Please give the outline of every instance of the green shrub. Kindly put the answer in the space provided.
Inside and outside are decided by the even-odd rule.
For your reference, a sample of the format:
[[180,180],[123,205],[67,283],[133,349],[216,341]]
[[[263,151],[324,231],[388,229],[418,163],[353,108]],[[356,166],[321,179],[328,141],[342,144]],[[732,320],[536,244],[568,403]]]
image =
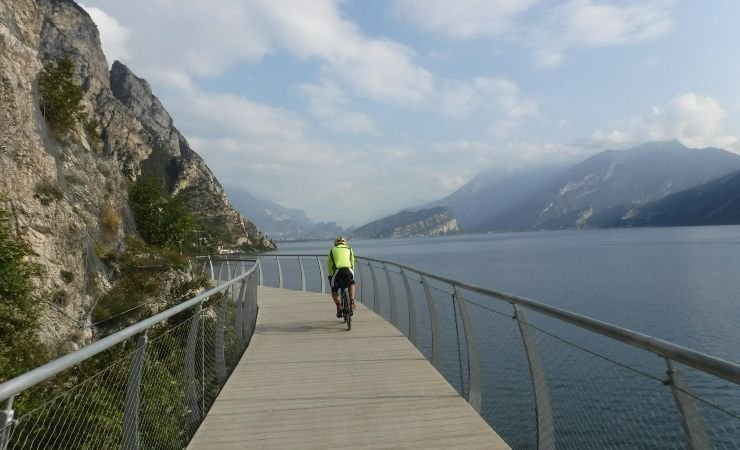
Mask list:
[[60,270],[60,275],[63,281],[67,284],[71,283],[74,279],[74,273],[70,271],[64,270]]
[[3,343],[0,347],[0,382],[16,376],[44,362],[48,356],[37,335],[40,313],[39,303],[34,297],[33,280],[40,276],[40,268],[26,259],[30,252],[30,247],[11,233],[8,224],[8,213],[0,208],[0,334],[3,338]]
[[171,199],[165,192],[162,186],[152,179],[148,179],[143,182],[132,186],[130,192],[129,198],[139,234],[146,243],[153,246],[175,250],[183,250],[186,246],[186,242],[192,239],[192,230],[193,218],[180,196]]
[[[94,322],[106,321],[103,328],[108,330],[130,324],[149,316],[156,311],[171,306],[195,295],[202,288],[208,285],[207,279],[202,276],[176,283],[166,291],[163,281],[168,272],[175,271],[184,272],[187,268],[187,259],[181,255],[170,250],[147,246],[143,241],[129,237],[126,241],[126,251],[118,255],[110,255],[103,260],[110,266],[116,265],[118,272],[118,279],[114,287],[98,301],[92,315]],[[146,305],[132,310],[132,308],[146,303]],[[159,301],[151,302],[151,300],[159,297]]]
[[54,201],[58,201],[64,198],[64,193],[58,185],[44,180],[45,181],[39,181],[35,186],[35,192],[34,197],[36,197],[43,205],[47,206],[54,202]]
[[112,240],[117,236],[122,224],[122,218],[117,209],[110,205],[106,205],[101,209],[100,218],[100,226],[104,236],[108,241]]
[[84,93],[80,85],[76,84],[74,80],[75,67],[69,56],[65,57],[59,61],[46,64],[40,74],[38,82],[41,95],[41,106],[47,122],[52,131],[59,135],[74,128],[78,119],[82,118],[84,109],[81,103]]

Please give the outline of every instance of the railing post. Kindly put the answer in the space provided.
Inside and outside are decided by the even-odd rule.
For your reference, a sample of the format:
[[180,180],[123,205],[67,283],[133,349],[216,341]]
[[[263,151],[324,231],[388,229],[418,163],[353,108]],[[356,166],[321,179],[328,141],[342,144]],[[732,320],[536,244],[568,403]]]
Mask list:
[[245,296],[246,286],[245,279],[240,282],[239,292],[236,297],[235,302],[235,319],[234,328],[236,333],[239,338],[243,340],[245,337],[243,333],[244,332],[243,317],[243,312],[244,304],[243,300]]
[[301,279],[301,289],[304,293],[306,290],[306,281],[303,263],[300,255],[298,255],[298,259],[300,271]]
[[226,263],[226,268],[227,280],[224,281],[227,281],[231,279],[232,278],[228,278],[231,276],[230,262],[227,258]]
[[258,292],[256,283],[253,280],[252,276],[248,276],[247,289],[250,294],[250,300],[245,309],[248,313],[245,318],[245,323],[248,327],[245,331],[246,341],[245,339],[246,346],[248,346],[255,330],[258,310]]
[[373,311],[377,314],[379,314],[378,287],[377,280],[375,275],[374,266],[370,262],[368,263],[370,270],[373,288]]
[[186,361],[186,383],[187,387],[186,398],[186,402],[191,412],[190,421],[191,425],[197,425],[200,421],[202,412],[200,407],[201,403],[198,399],[198,390],[201,386],[196,377],[196,348],[202,308],[202,304],[199,303],[195,308],[196,312],[192,317],[187,342],[185,355]]
[[430,315],[430,320],[432,328],[432,364],[439,371],[441,368],[441,356],[442,346],[440,336],[438,319],[434,302],[429,285],[425,277],[421,274],[421,282],[424,288],[425,295]]
[[261,258],[257,258],[257,262],[259,273],[259,286],[263,286],[264,284],[263,271],[261,265]]
[[138,450],[140,446],[139,419],[140,409],[141,383],[143,372],[145,353],[148,339],[145,331],[137,340],[136,349],[133,356],[128,377],[124,406],[123,427],[123,450]]
[[466,340],[466,344],[468,359],[469,387],[468,398],[468,403],[480,414],[482,410],[482,389],[480,371],[480,359],[475,336],[473,323],[464,299],[458,290],[457,286],[453,286],[453,301],[457,306],[461,314],[462,322]]
[[210,268],[211,276],[211,280],[215,280],[215,274],[212,260],[210,254],[208,257],[208,261]]
[[0,412],[0,450],[6,450],[9,444],[12,434],[12,428],[14,421],[14,416],[13,403],[15,396],[12,396],[6,400],[5,400],[3,409]]
[[250,319],[251,313],[251,303],[250,298],[253,294],[250,284],[250,277],[242,280],[243,291],[241,291],[240,300],[242,305],[240,311],[242,316],[241,323],[241,334],[246,345],[250,339],[249,331],[251,327]]
[[276,256],[277,267],[278,271],[278,279],[279,283],[278,287],[282,289],[283,287],[283,275],[281,266],[279,256]]
[[415,306],[407,275],[404,269],[401,267],[401,274],[403,279],[405,290],[408,307],[409,319],[409,339],[416,347],[417,343],[416,318]]
[[[215,363],[217,379],[217,382],[219,386],[225,383],[227,376],[225,354],[225,327],[227,308],[230,299],[228,295],[225,295],[220,301],[217,312],[217,319],[215,341]],[[234,287],[232,284],[229,291],[234,292]]]
[[359,291],[358,295],[359,297],[359,301],[363,303],[364,304],[366,304],[364,296],[365,288],[364,290],[365,280],[364,274],[362,268],[362,262],[358,260],[357,265],[360,283],[359,286]]
[[217,278],[217,285],[221,285],[222,283],[222,270],[224,266],[224,263],[222,259],[220,262],[219,260],[219,268]]
[[387,267],[386,263],[383,263],[383,269],[385,272],[388,289],[390,312],[390,323],[397,327],[397,308],[395,294],[392,283],[390,272]]
[[525,318],[523,311],[514,304],[512,304],[514,311],[514,318],[517,322],[518,327],[521,335],[528,363],[531,378],[534,400],[535,416],[537,423],[537,429],[538,449],[544,450],[545,449],[555,448],[555,443],[554,424],[548,386],[545,376],[544,367],[539,356],[534,339]]
[[713,445],[707,433],[705,424],[700,412],[697,407],[687,381],[683,374],[679,369],[675,367],[670,359],[666,358],[667,370],[668,379],[663,383],[671,385],[673,395],[681,420],[687,446],[689,450],[712,449]]
[[321,264],[319,255],[318,257],[317,255],[316,259],[319,270],[321,285],[321,293],[326,293],[326,281],[322,264]]

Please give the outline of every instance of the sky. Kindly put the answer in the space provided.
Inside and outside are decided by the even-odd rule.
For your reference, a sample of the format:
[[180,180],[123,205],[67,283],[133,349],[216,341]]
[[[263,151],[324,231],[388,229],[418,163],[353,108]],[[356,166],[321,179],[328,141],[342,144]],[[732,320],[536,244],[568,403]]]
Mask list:
[[677,139],[692,148],[719,147],[740,154],[740,1],[647,0],[637,1],[565,0],[83,0],[83,6],[97,24],[107,61],[119,60],[149,82],[183,134],[224,185],[237,186],[288,207],[302,209],[311,219],[351,226],[444,197],[484,170],[513,171],[537,166],[574,163],[605,149],[625,148],[648,141]]

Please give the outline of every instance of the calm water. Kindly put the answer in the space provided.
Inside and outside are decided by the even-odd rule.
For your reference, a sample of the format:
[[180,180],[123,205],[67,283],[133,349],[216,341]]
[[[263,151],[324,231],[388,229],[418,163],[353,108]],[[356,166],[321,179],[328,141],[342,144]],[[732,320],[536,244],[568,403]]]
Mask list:
[[[740,362],[740,275],[740,226],[538,232],[383,240],[352,240],[357,255],[395,261],[445,276],[501,291],[510,292],[702,351],[731,361]],[[670,388],[663,385],[666,367],[660,357],[531,313],[526,319],[559,337],[536,332],[535,339],[545,370],[553,409],[557,448],[683,448],[683,438]],[[507,304],[466,294],[480,351],[483,386],[483,417],[515,448],[536,448],[536,434],[529,374],[519,333]],[[689,368],[683,368],[695,393],[726,411],[700,405],[716,448],[738,448],[740,434],[740,406],[740,391],[735,386]],[[443,324],[441,373],[461,392],[465,392],[466,353],[455,336],[458,327],[448,293],[436,292],[435,304]],[[329,250],[330,242],[282,243],[278,254],[324,254]],[[429,358],[431,343],[429,332],[416,345]],[[414,293],[416,308],[423,307],[423,292]],[[588,348],[592,353],[585,352],[572,344]],[[421,321],[429,315],[416,313]],[[486,305],[504,313],[487,310]]]
[[[350,241],[358,255],[397,261],[435,273],[497,290],[514,293],[737,362],[740,358],[740,226],[724,226],[539,232]],[[280,243],[278,254],[323,253],[330,247],[330,242]]]

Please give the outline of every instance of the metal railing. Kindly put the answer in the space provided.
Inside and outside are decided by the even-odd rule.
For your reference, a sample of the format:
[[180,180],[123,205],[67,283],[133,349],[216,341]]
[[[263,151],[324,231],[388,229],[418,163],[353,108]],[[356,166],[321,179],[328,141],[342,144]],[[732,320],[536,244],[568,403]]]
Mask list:
[[[525,298],[472,285],[401,264],[369,258],[357,258],[358,300],[396,326],[513,448],[740,448],[740,365]],[[260,256],[258,263],[224,258],[202,260],[203,270],[215,280],[217,287],[181,304],[0,385],[0,448],[182,448],[187,444],[248,345],[256,324],[258,284],[305,291],[328,292],[324,255]],[[41,396],[49,401],[28,408],[28,399]]]
[[[398,328],[513,448],[688,448],[692,449],[740,448],[740,365],[659,339],[518,296],[462,282],[397,263],[369,258],[356,258],[357,299]],[[304,291],[327,292],[324,255],[267,255],[260,257],[260,284]]]
[[[182,448],[186,446],[247,347],[254,331],[258,309],[257,286],[261,271],[256,260],[217,262],[204,258],[203,269],[218,286],[197,296],[0,385],[0,450],[36,448],[123,448],[129,450],[141,448]],[[48,399],[43,402],[33,401],[39,398]]]

